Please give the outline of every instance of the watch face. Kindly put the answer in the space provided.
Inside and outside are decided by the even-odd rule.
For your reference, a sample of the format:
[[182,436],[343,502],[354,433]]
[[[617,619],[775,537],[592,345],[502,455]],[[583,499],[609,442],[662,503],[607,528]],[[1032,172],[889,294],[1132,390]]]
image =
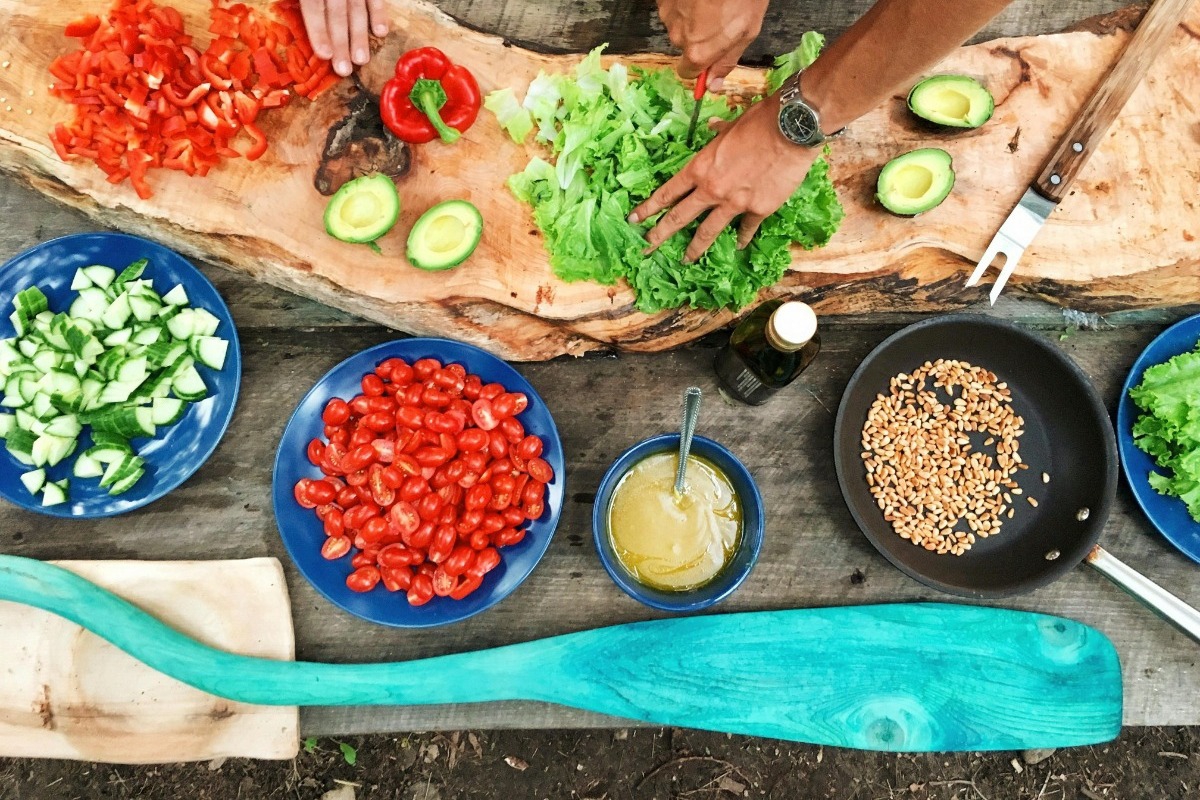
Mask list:
[[779,111],[779,126],[784,135],[792,141],[801,144],[808,144],[819,138],[817,115],[811,108],[801,104],[787,104]]

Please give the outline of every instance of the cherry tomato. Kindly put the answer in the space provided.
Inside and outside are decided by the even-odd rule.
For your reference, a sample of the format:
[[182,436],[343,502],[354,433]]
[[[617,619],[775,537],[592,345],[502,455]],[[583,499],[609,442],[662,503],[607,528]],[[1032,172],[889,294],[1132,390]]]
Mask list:
[[390,413],[380,411],[368,414],[361,419],[360,424],[368,430],[377,433],[384,433],[393,429],[395,425],[394,416]]
[[473,564],[475,560],[476,551],[465,545],[457,545],[443,563],[442,567],[447,573],[453,577],[457,577],[467,571]]
[[486,513],[478,529],[490,535],[504,528],[505,526],[502,517],[496,513]]
[[465,500],[465,507],[469,510],[481,510],[485,508],[491,500],[493,495],[492,487],[487,484],[477,484],[466,491]]
[[432,577],[432,583],[434,594],[440,597],[448,597],[457,586],[457,582],[456,578],[449,575],[443,568],[439,567],[434,573]]
[[528,398],[523,392],[515,392],[508,395],[514,399],[515,407],[514,414],[520,414],[528,408]]
[[452,400],[451,396],[445,392],[435,388],[427,388],[422,391],[421,400],[426,406],[438,408],[443,408],[449,405]]
[[322,546],[321,551],[322,556],[328,560],[336,560],[346,555],[351,550],[351,542],[345,535],[341,536],[328,537]]
[[519,508],[515,506],[509,506],[501,511],[501,516],[507,527],[519,527],[526,519],[524,512]]
[[[405,388],[403,395],[403,403],[409,406],[419,408],[422,404],[422,397],[424,390],[424,386],[419,383],[413,383]],[[400,399],[399,394],[396,398]]]
[[309,483],[307,493],[309,500],[317,505],[326,505],[335,501],[337,494],[337,489],[331,484],[323,480],[314,480]]
[[331,444],[335,442],[340,445],[345,446],[349,443],[350,432],[345,427],[337,426],[326,426],[324,429],[324,434]]
[[460,535],[466,535],[474,532],[482,521],[485,512],[480,508],[466,510],[459,519],[455,526]]
[[522,504],[527,505],[531,503],[544,501],[546,485],[536,480],[530,480],[525,486],[520,495]]
[[488,453],[495,459],[500,459],[505,458],[508,453],[508,442],[499,430],[493,430],[488,433],[489,438]]
[[388,534],[388,523],[383,517],[377,516],[372,516],[362,525],[360,533],[365,541],[371,544],[377,544]]
[[322,519],[323,529],[326,536],[340,536],[344,534],[344,527],[343,516],[344,512],[335,508]]
[[464,470],[463,476],[459,479],[458,484],[461,487],[465,489],[470,489],[479,482],[479,473],[471,471]]
[[319,439],[314,438],[308,444],[306,454],[309,462],[320,468],[325,449],[324,443]]
[[384,391],[384,385],[383,381],[379,376],[372,373],[369,373],[361,379],[361,387],[364,395],[371,397],[377,397],[382,395]]
[[385,468],[377,464],[373,464],[368,472],[368,481],[373,501],[381,507],[387,507],[395,502],[396,494],[395,489],[387,484],[384,478]]
[[367,396],[362,395],[358,395],[349,402],[349,408],[352,414],[360,417],[370,412],[370,409]]
[[395,419],[397,425],[412,429],[419,429],[423,425],[425,414],[417,407],[410,405],[403,405],[396,412]]
[[387,590],[391,592],[406,591],[410,588],[413,576],[412,572],[407,566],[395,567],[383,567],[381,566],[379,570],[381,576],[382,582]]
[[461,395],[466,399],[473,401],[479,398],[480,391],[482,387],[482,382],[478,375],[468,375],[464,380],[464,387]]
[[344,424],[350,419],[350,409],[347,403],[340,398],[333,398],[326,405],[322,413],[322,420],[327,425],[335,426]]
[[375,449],[377,459],[380,463],[389,464],[395,460],[396,450],[394,441],[388,438],[380,438],[371,442],[371,446]]
[[385,567],[396,567],[409,566],[423,559],[417,552],[397,543],[388,545],[380,549],[377,559],[379,565]]
[[459,450],[469,453],[481,451],[488,445],[489,439],[488,433],[478,428],[472,428],[461,431],[456,437],[456,443]]
[[505,387],[498,383],[490,383],[482,387],[480,391],[480,398],[483,399],[492,400],[505,393]]
[[346,528],[355,531],[359,531],[368,520],[376,515],[377,510],[365,504],[358,504],[344,513],[344,524]]
[[357,569],[347,577],[346,583],[348,588],[356,592],[369,592],[379,583],[381,576],[379,570],[373,566],[364,566]]
[[540,500],[538,500],[524,504],[524,513],[529,520],[536,520],[540,518],[544,512],[544,503]]
[[433,536],[435,528],[433,522],[425,522],[412,532],[406,535],[402,535],[402,541],[411,548],[422,550],[428,547]]
[[554,477],[553,468],[544,460],[536,457],[529,460],[528,465],[528,471],[531,478],[544,484],[550,483]]
[[527,460],[541,456],[543,449],[543,442],[539,437],[532,435],[528,435],[519,442],[516,449],[520,457]]
[[449,596],[455,600],[462,600],[480,587],[482,581],[482,577],[468,576],[459,582],[457,586],[451,591]]
[[430,379],[434,372],[441,368],[441,364],[438,360],[431,358],[423,358],[414,362],[412,365],[416,379],[421,381],[425,381]]
[[370,550],[362,549],[351,558],[351,568],[356,569],[367,566],[374,566],[377,555],[377,553]]
[[347,487],[339,491],[337,498],[337,504],[341,506],[344,510],[356,506],[360,503],[360,499],[355,491],[353,487]]
[[395,468],[405,476],[415,476],[420,474],[421,467],[411,455],[405,453],[397,454],[392,463]]
[[524,529],[505,528],[492,535],[492,541],[497,547],[501,547],[514,545],[523,540],[525,533]]
[[430,493],[431,488],[427,480],[419,475],[415,475],[406,479],[404,483],[398,491],[398,497],[403,500],[413,503],[417,502],[422,497]]
[[388,519],[391,526],[400,536],[411,535],[420,526],[421,521],[416,509],[408,502],[401,500],[394,503],[388,511]]
[[369,444],[363,444],[349,451],[342,461],[343,467],[347,473],[362,470],[375,461],[376,457],[375,449]]
[[513,444],[520,442],[525,437],[525,430],[523,426],[517,419],[511,417],[502,420],[498,426],[501,432],[505,437],[507,441]]
[[493,411],[498,418],[508,418],[513,416],[516,404],[512,395],[508,394],[502,394],[494,399],[492,402]]
[[436,564],[440,564],[448,558],[453,550],[457,537],[456,531],[450,525],[440,525],[435,530],[428,548],[428,560]]
[[491,545],[490,535],[480,530],[475,530],[470,534],[469,545],[475,550],[483,550]]
[[[348,474],[346,477],[347,483],[352,487],[358,488],[366,484],[368,477],[367,471],[363,469]],[[359,493],[360,500],[364,499],[363,494]]]
[[429,577],[433,575],[436,570],[437,565],[427,560],[425,560],[415,568],[418,574],[423,574]]
[[452,506],[458,506],[462,499],[463,493],[463,489],[456,484],[452,484],[438,489],[436,493],[443,498],[444,502]]
[[348,449],[352,451],[360,447],[367,446],[376,438],[376,433],[365,427],[360,424],[350,436],[347,442]]
[[430,601],[434,595],[433,586],[431,577],[423,573],[419,573],[413,576],[406,596],[410,605],[415,606],[420,606]]
[[421,497],[416,506],[420,518],[427,521],[436,519],[441,509],[443,501],[441,496],[431,492]]
[[435,411],[431,411],[425,414],[423,421],[425,429],[440,433],[457,433],[460,429],[456,420],[448,415]]
[[493,569],[500,564],[501,560],[500,553],[495,548],[489,547],[485,547],[477,552],[474,562],[467,571],[467,574],[471,576],[482,576]]
[[499,420],[492,407],[491,401],[481,397],[481,398],[473,403],[472,408],[472,417],[477,427],[485,431],[490,431],[498,426]]
[[393,398],[386,396],[367,397],[367,406],[371,413],[383,413],[394,414],[396,410],[396,404]]
[[527,462],[523,459],[514,451],[510,448],[508,458],[512,464],[514,470],[521,474],[517,477],[528,479],[527,470]]
[[[480,452],[470,452],[463,455],[462,460],[468,471],[482,473],[490,460],[490,455]],[[484,437],[486,441],[487,435],[485,432],[479,431]],[[481,449],[486,446],[486,442],[479,448]]]
[[309,491],[313,481],[307,478],[302,478],[295,484],[293,494],[297,503],[304,508],[309,509],[315,508],[318,504],[309,497]]
[[439,447],[424,447],[417,450],[414,456],[418,464],[424,467],[438,467],[450,460],[452,455]]

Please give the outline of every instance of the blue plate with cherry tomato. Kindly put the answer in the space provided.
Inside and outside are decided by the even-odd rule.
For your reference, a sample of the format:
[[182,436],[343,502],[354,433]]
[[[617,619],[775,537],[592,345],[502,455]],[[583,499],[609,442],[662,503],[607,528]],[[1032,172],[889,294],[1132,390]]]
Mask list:
[[561,442],[550,412],[534,388],[509,364],[474,346],[443,339],[413,338],[385,343],[360,352],[333,368],[303,398],[284,430],[273,472],[273,505],[281,537],[300,573],[328,600],[352,614],[379,624],[415,628],[442,625],[468,618],[500,602],[526,579],[547,549],[562,511],[566,470]]

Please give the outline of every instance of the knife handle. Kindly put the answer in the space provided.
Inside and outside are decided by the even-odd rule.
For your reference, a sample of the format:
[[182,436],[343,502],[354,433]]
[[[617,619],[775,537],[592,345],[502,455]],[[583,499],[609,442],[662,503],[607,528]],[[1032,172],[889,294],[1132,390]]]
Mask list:
[[1039,192],[1055,203],[1061,202],[1089,157],[1102,141],[1107,131],[1147,71],[1155,56],[1164,49],[1194,0],[1154,0],[1140,22],[1115,65],[1099,85],[1048,159],[1035,184]]

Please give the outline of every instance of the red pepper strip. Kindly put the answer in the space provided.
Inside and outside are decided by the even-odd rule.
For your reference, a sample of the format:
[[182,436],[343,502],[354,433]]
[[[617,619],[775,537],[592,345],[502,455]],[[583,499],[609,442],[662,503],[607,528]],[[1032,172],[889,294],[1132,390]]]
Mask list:
[[96,32],[100,26],[100,19],[95,15],[89,14],[68,23],[65,29],[65,35],[71,38],[87,38]]
[[481,104],[481,97],[477,82],[468,70],[452,63],[438,48],[424,47],[405,53],[397,62],[394,77],[384,85],[380,102],[382,119],[390,131],[402,140],[411,143],[426,143],[439,136],[446,142],[453,141],[475,121]]

